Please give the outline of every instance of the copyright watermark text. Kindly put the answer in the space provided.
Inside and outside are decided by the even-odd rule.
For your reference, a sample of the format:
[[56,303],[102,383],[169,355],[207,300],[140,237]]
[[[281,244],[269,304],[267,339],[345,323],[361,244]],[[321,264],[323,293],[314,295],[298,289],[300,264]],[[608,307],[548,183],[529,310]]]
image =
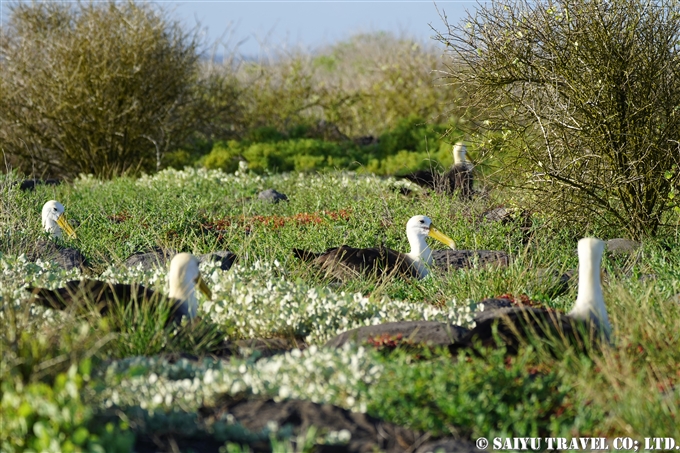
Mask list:
[[680,451],[680,442],[676,442],[674,438],[666,438],[652,437],[638,440],[627,437],[618,437],[613,439],[598,437],[567,438],[551,437],[540,438],[518,437],[505,438],[497,437],[489,439],[481,437],[476,440],[476,445],[479,450],[514,451],[564,450],[584,451],[613,450],[619,450],[636,451],[640,450],[649,451],[661,450],[665,451],[674,450]]

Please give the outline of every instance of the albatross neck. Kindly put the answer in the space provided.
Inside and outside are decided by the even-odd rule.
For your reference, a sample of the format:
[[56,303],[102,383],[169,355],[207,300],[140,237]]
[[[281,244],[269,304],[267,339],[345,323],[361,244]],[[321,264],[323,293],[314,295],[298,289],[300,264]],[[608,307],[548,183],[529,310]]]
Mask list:
[[170,298],[178,300],[182,302],[182,304],[178,310],[183,314],[193,319],[196,315],[197,311],[197,301],[193,282],[189,283],[183,282],[183,284],[170,285],[169,296]]
[[48,217],[48,218],[43,220],[43,224],[45,231],[52,235],[53,237],[60,238],[62,237],[62,231],[61,229],[54,219]]
[[454,165],[465,164],[467,163],[466,157],[466,153],[465,149],[455,149],[453,153],[454,161]]
[[426,241],[424,236],[416,234],[415,232],[407,231],[407,236],[411,249],[407,255],[414,261],[418,261],[426,263],[428,265],[432,265],[432,253],[430,248]]
[[589,320],[593,319],[597,320],[605,331],[609,332],[611,329],[606,309],[601,285],[600,272],[600,266],[602,254],[602,250],[599,246],[597,250],[579,250],[579,271],[578,294],[575,304],[569,315],[575,319],[584,320]]

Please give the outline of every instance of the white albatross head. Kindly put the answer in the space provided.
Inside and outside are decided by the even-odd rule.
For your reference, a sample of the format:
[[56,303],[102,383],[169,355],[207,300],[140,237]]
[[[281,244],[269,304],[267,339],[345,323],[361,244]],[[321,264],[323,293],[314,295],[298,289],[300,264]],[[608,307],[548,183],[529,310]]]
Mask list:
[[[453,240],[434,227],[430,218],[422,215],[418,215],[409,219],[406,226],[406,232],[409,243],[412,249],[407,255],[417,266],[421,279],[428,274],[427,266],[432,265],[432,253],[425,239],[429,236],[435,239],[453,249],[455,249],[455,244]],[[423,263],[428,265],[424,267]]]
[[169,297],[183,302],[180,310],[181,314],[185,315],[192,319],[196,316],[198,305],[195,292],[196,286],[210,300],[212,295],[210,290],[200,275],[198,260],[192,255],[188,253],[179,253],[172,258],[170,265],[170,269],[168,274],[169,290]]
[[601,262],[605,245],[604,241],[594,238],[582,238],[578,243],[579,272],[578,293],[577,299],[572,310],[568,313],[572,318],[584,321],[592,320],[597,321],[603,332],[608,336],[611,331],[611,327],[605,305],[601,284]]
[[454,165],[467,164],[468,162],[466,158],[466,147],[463,142],[459,142],[454,145],[452,150],[454,161]]
[[61,203],[55,200],[50,200],[43,205],[42,210],[42,225],[46,232],[50,233],[53,237],[60,238],[62,237],[62,230],[64,230],[70,238],[76,238],[76,233],[66,218],[64,213],[65,209]]

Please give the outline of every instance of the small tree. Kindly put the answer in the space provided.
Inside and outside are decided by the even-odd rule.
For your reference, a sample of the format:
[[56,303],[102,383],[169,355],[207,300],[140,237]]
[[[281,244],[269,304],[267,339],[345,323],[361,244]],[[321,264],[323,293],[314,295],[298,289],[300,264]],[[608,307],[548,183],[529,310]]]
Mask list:
[[0,146],[26,172],[45,172],[70,177],[82,172],[108,177],[122,173],[159,168],[164,152],[187,136],[194,126],[197,96],[198,59],[196,34],[184,32],[178,23],[168,21],[163,13],[151,5],[110,1],[103,3],[16,3],[13,7],[0,41]]
[[476,12],[438,36],[450,53],[452,66],[445,76],[474,103],[469,110],[481,113],[476,122],[477,126],[504,131],[504,136],[520,148],[514,174],[525,188],[535,190],[541,208],[558,214],[561,219],[600,219],[623,228],[636,239],[657,233],[666,213],[673,205],[672,199],[680,179],[680,11],[677,0],[547,0],[494,0],[480,5]]

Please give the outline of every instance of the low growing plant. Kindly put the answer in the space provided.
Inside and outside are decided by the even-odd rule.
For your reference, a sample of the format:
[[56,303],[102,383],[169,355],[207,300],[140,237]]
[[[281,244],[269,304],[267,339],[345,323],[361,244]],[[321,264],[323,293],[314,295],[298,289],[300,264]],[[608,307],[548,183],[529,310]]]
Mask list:
[[42,382],[25,384],[18,378],[2,380],[2,400],[0,404],[3,422],[0,428],[0,445],[3,451],[8,453],[31,452],[99,452],[104,453],[129,452],[134,442],[134,436],[124,423],[115,424],[111,422],[103,426],[89,423],[93,421],[93,409],[82,400],[81,393],[90,377],[91,362],[86,360],[77,365],[72,365],[67,372],[58,374],[52,386]]
[[484,358],[462,357],[458,359],[444,356],[431,361],[412,361],[409,355],[394,355],[385,361],[380,381],[369,389],[368,413],[392,422],[441,435],[453,435],[466,437],[513,436],[533,437],[565,434],[574,424],[576,418],[586,416],[588,422],[593,423],[597,416],[589,413],[587,408],[576,408],[569,396],[572,390],[569,385],[565,385],[562,371],[539,365],[532,361],[532,349],[527,349],[517,358],[506,358],[504,349],[490,351]]

